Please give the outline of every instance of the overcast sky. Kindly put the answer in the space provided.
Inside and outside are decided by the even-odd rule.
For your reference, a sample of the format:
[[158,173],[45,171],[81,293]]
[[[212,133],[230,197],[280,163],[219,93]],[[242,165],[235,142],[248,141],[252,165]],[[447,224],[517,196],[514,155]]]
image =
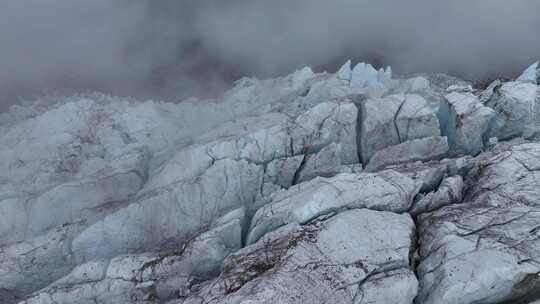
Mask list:
[[390,65],[399,73],[430,72],[445,72],[468,78],[512,76],[540,57],[539,18],[540,0],[456,0],[452,1],[418,0],[196,0],[6,0],[0,2],[0,88],[4,93],[15,90],[17,94],[26,91],[72,87],[77,90],[96,89],[121,94],[163,95],[162,93],[181,96],[197,95],[222,89],[229,81],[242,75],[273,76],[289,72],[306,65],[322,68],[331,68],[349,58],[358,60],[369,59],[379,64]]

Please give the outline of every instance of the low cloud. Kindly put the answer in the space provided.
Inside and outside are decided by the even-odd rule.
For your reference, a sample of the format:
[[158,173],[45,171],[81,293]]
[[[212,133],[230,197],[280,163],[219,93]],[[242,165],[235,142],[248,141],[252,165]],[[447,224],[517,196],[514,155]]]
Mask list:
[[219,92],[233,80],[243,75],[266,77],[287,73],[306,65],[320,69],[333,69],[348,58],[371,61],[381,65],[392,65],[397,73],[444,72],[470,79],[514,75],[540,56],[540,40],[536,37],[540,26],[540,1],[468,0],[443,1],[413,0],[408,1],[386,0],[276,0],[272,1],[258,0],[199,1],[185,0],[139,1],[117,0],[8,0],[0,4],[0,95],[4,104],[15,102],[21,96],[59,90],[100,90],[114,94],[171,99],[175,100],[192,95],[208,96]]

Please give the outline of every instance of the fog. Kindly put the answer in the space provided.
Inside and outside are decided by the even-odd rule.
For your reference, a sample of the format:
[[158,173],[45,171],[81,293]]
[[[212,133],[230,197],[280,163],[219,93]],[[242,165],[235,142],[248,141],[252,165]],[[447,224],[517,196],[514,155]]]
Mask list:
[[192,95],[206,97],[217,94],[242,75],[268,77],[288,73],[307,64],[319,71],[335,69],[348,58],[371,61],[377,65],[391,65],[396,73],[443,72],[470,79],[501,77],[511,77],[540,57],[540,42],[538,38],[540,1],[458,0],[453,1],[419,0],[400,1],[396,0],[209,0],[4,0],[0,4],[0,101],[5,105],[34,95],[74,91],[97,90],[120,95],[178,100]]

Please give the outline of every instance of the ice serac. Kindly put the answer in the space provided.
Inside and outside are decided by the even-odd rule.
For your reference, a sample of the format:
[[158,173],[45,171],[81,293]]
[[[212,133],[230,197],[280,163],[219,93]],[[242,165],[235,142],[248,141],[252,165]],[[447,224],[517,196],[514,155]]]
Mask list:
[[421,161],[439,160],[447,156],[449,149],[447,139],[446,137],[435,136],[437,137],[429,137],[407,141],[403,143],[383,149],[375,153],[366,167],[366,170],[371,171],[380,170],[392,165]]
[[351,60],[348,60],[339,70],[336,75],[338,79],[347,81],[351,81],[352,77]]
[[428,193],[428,194],[418,199],[413,205],[410,211],[411,214],[416,215],[435,210],[444,206],[453,204],[462,203],[464,191],[464,186],[463,178],[459,175],[446,177],[442,182],[436,191]]
[[291,188],[287,191],[275,193],[272,197],[272,201],[257,211],[252,220],[251,226],[246,242],[251,245],[267,233],[287,224],[295,223],[304,224],[320,216],[337,212],[344,209],[363,208],[396,212],[405,212],[411,205],[413,199],[420,188],[420,184],[405,176],[393,171],[384,171],[377,173],[341,174],[329,179],[319,177],[306,183],[300,184]]
[[[59,99],[50,104],[16,107],[7,115],[0,116],[1,140],[6,144],[1,151],[2,183],[0,187],[0,247],[0,288],[3,298],[21,299],[69,273],[73,267],[97,259],[110,259],[117,255],[163,250],[184,244],[187,240],[200,234],[223,214],[240,207],[251,207],[261,192],[261,183],[265,177],[265,164],[277,159],[293,157],[289,129],[294,125],[289,117],[279,113],[279,105],[287,104],[302,96],[315,76],[309,68],[286,77],[264,81],[244,79],[219,102],[201,101],[180,103],[141,102],[95,94]],[[343,133],[340,129],[343,124],[337,125],[328,120],[327,124],[314,129],[330,136]],[[298,99],[298,104],[306,103],[304,109],[287,111],[294,117],[318,104]],[[310,143],[304,136],[318,139],[306,130],[296,138],[298,142]],[[347,145],[353,149],[344,164],[357,158],[356,145]],[[331,138],[326,137],[318,141],[319,149],[332,142]],[[336,103],[332,108],[337,115],[345,115]],[[352,116],[350,129],[356,129],[356,117]],[[330,112],[316,117],[324,120],[334,112]],[[274,176],[276,181],[285,181],[288,177]],[[338,141],[347,142],[344,135]],[[335,120],[346,121],[342,116]]]
[[405,91],[413,93],[423,92],[424,91],[429,90],[430,86],[430,81],[424,77],[420,76],[410,78],[406,80],[406,86]]
[[537,61],[527,68],[515,81],[529,83],[538,84],[538,79],[540,75],[538,71],[539,62]]
[[[293,157],[276,159],[267,164],[265,175],[265,182],[274,184],[284,188],[288,188],[293,185],[294,181],[295,174],[300,168],[305,155],[299,155]],[[338,158],[334,158],[334,160]]]
[[423,162],[419,161],[390,166],[388,168],[399,172],[411,178],[421,184],[420,192],[425,193],[430,192],[436,190],[439,186],[442,180],[447,173],[449,174],[449,166],[444,161],[439,161]]
[[351,82],[351,86],[360,88],[368,86],[372,86],[378,84],[378,76],[379,76],[378,72],[372,65],[364,63],[359,63],[352,69]]
[[371,64],[363,63],[363,62],[357,64],[352,70],[351,74],[350,83],[351,87],[356,88],[362,88],[366,87],[381,88],[386,87],[392,79],[392,70],[389,66],[385,69],[381,68],[382,69],[376,70]]
[[538,86],[532,83],[516,82],[508,82],[501,85],[495,92],[491,98],[485,104],[495,110],[496,116],[490,127],[489,137],[496,137],[500,140],[505,140],[521,136],[531,136],[539,132],[537,131],[540,109],[538,97]]
[[109,261],[99,260],[82,264],[73,269],[68,275],[37,292],[21,304],[93,303],[111,304],[130,301],[130,303],[146,303],[158,300],[163,301],[176,298],[180,294],[188,294],[190,282],[196,278],[200,279],[209,278],[219,273],[222,263],[226,256],[240,249],[242,244],[242,218],[234,218],[229,221],[203,234],[192,240],[179,250],[161,254],[148,253],[115,257]]
[[128,304],[277,303],[432,304],[532,303],[539,299],[540,195],[540,99],[532,68],[515,82],[495,81],[482,92],[469,82],[441,74],[393,78],[391,69],[377,69],[361,63],[352,70],[349,61],[337,74],[315,73],[308,67],[284,77],[263,80],[244,78],[217,100],[189,100],[177,104],[153,101],[143,102],[97,94],[45,99],[15,107],[0,116],[0,300],[1,304]]
[[305,156],[304,162],[302,168],[299,169],[296,182],[298,183],[312,179],[318,176],[329,177],[336,175],[342,170],[342,166],[339,155],[342,148],[340,144],[334,144],[336,143],[327,146],[317,153],[311,155]]
[[440,109],[440,113],[442,129],[442,133],[448,137],[449,145],[453,155],[461,154],[470,155],[475,155],[481,152],[484,147],[484,143],[487,139],[487,133],[491,122],[496,113],[490,108],[483,105],[473,93],[460,93],[454,92],[445,96],[445,99]]
[[409,215],[363,209],[345,211],[329,218],[323,217],[301,226],[294,224],[285,226],[266,235],[257,242],[244,248],[231,256],[224,262],[224,270],[218,278],[201,286],[199,290],[182,302],[176,302],[185,304],[220,303],[346,303],[387,303],[389,299],[393,303],[412,304],[417,292],[418,284],[410,265],[409,255],[412,248],[412,238],[414,234],[414,223]]
[[359,146],[361,157],[361,161],[366,164],[376,151],[380,150],[389,146],[395,145],[400,143],[399,137],[395,127],[394,119],[403,99],[399,96],[390,96],[384,99],[365,99],[360,101],[359,107],[360,123],[359,129],[360,134],[358,135],[359,141]]
[[[81,233],[73,242],[73,246],[78,253],[80,259],[105,258],[126,252],[136,252],[149,248],[180,245],[204,226],[211,225],[216,218],[233,209],[244,207],[256,211],[258,199],[282,187],[288,187],[299,180],[316,176],[317,168],[304,165],[310,163],[306,159],[312,154],[322,153],[326,147],[339,142],[339,149],[335,150],[332,161],[344,165],[358,163],[358,158],[355,133],[357,118],[357,108],[348,101],[335,102],[322,102],[302,112],[295,118],[272,112],[253,118],[246,118],[224,124],[222,128],[200,136],[200,141],[176,152],[147,183],[136,199],[127,207],[108,215]],[[285,162],[293,166],[290,170],[277,172],[273,167],[276,161]],[[337,174],[339,169],[330,168],[332,174]],[[298,155],[302,155],[302,161],[298,165]],[[117,225],[120,229],[111,229]]]
[[418,300],[421,303],[525,303],[538,297],[539,276],[540,267],[537,262],[540,256],[539,228],[540,220],[539,192],[540,152],[540,144],[523,144],[485,159],[478,164],[476,181],[462,203],[447,206],[419,217],[420,253],[421,261],[417,270],[420,281],[420,292]]
[[426,137],[440,136],[440,130],[438,118],[430,108],[425,99],[418,95],[412,94],[398,94],[396,95],[390,95],[380,99],[366,99],[359,102],[360,116],[360,123],[359,146],[362,162],[367,164],[373,155],[378,151],[388,147],[400,144],[409,140],[420,139]]
[[413,94],[406,94],[395,116],[395,126],[399,139],[401,143],[411,140],[427,137],[440,136],[440,125],[437,117],[425,99],[419,95]]
[[312,154],[317,152],[326,146],[332,143],[339,143],[340,147],[338,155],[340,161],[343,165],[358,163],[358,156],[356,138],[356,131],[358,111],[354,104],[346,99],[335,102],[323,102],[304,112],[297,117],[290,128],[292,152],[294,154]]

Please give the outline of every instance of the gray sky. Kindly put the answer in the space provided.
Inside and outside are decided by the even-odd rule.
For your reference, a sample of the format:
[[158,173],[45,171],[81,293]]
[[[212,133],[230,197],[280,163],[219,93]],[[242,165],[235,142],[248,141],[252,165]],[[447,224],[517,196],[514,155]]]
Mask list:
[[5,103],[26,92],[38,92],[71,87],[77,90],[96,89],[119,94],[170,97],[196,95],[221,90],[231,80],[241,75],[272,76],[290,72],[305,65],[331,68],[349,58],[358,60],[369,59],[385,65],[391,65],[399,73],[430,72],[447,72],[467,78],[476,78],[514,75],[540,56],[539,19],[540,0],[457,0],[451,1],[415,0],[191,0],[7,0],[0,3],[0,95]]

